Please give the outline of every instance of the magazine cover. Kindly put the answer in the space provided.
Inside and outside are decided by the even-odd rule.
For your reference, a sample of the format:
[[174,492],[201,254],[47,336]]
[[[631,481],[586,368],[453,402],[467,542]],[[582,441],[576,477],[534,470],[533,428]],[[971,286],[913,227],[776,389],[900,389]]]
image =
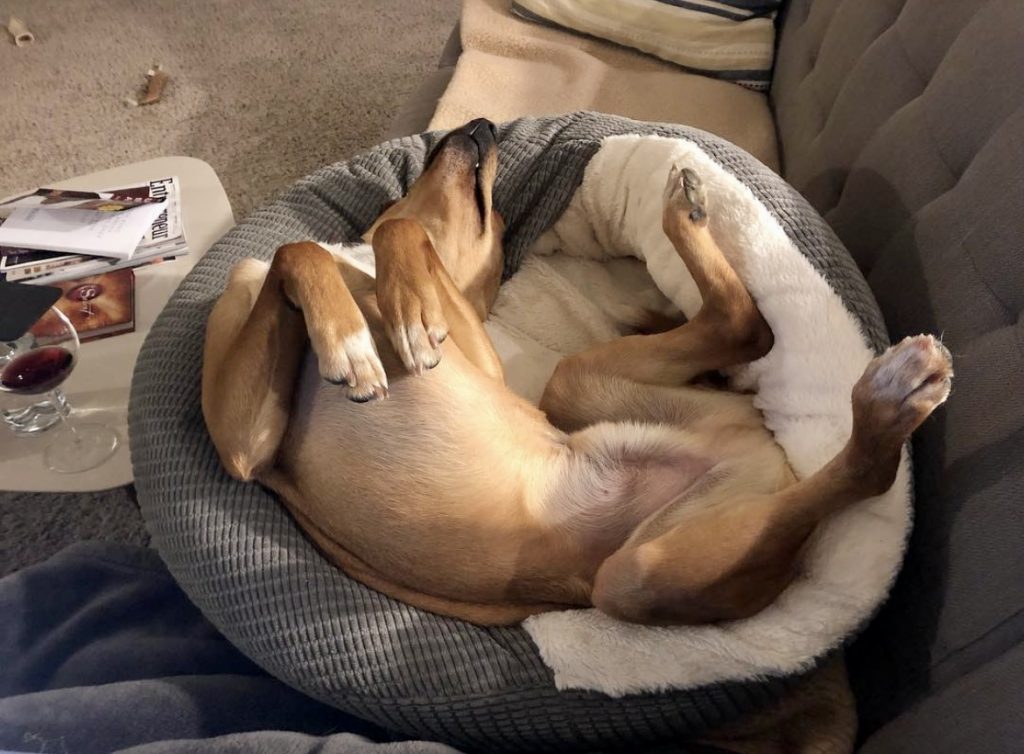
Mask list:
[[[116,271],[58,283],[62,293],[54,306],[66,315],[78,333],[80,341],[84,342],[135,330],[134,273],[130,268]],[[59,321],[52,312],[47,312],[31,330],[38,337],[42,337],[59,327]]]

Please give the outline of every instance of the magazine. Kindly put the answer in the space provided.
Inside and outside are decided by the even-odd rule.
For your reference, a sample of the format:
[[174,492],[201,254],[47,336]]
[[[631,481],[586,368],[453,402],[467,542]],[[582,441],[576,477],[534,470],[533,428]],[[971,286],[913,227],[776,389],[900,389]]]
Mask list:
[[105,212],[115,212],[133,208],[145,204],[162,203],[165,197],[139,193],[133,189],[122,192],[118,190],[98,191],[84,191],[60,189],[41,188],[30,194],[23,195],[0,203],[0,218],[7,219],[18,209],[45,208],[49,210],[74,209],[79,210],[91,210]]
[[134,205],[101,200],[92,208],[17,207],[0,226],[0,245],[41,250],[50,250],[126,259],[132,256],[145,232],[162,212],[165,201],[158,203],[138,203]]
[[69,279],[173,259],[187,253],[188,249],[181,218],[180,183],[176,176],[153,180],[147,185],[113,189],[106,193],[127,198],[145,195],[162,198],[164,209],[148,227],[131,258],[122,260],[50,250],[36,250],[0,245],[0,281],[50,284]]
[[[68,317],[82,342],[134,331],[135,326],[134,273],[130,268],[65,282],[58,284],[62,294],[54,306]],[[59,329],[61,323],[52,312],[47,312],[31,329],[38,338]]]

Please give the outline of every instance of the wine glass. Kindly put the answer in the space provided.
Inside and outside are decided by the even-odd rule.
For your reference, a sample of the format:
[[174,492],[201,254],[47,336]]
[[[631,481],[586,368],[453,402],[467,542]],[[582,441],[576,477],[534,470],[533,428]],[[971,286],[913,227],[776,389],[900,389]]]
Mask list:
[[76,365],[80,343],[77,333],[67,316],[56,307],[51,307],[48,315],[19,339],[0,344],[0,391],[21,396],[48,395],[64,428],[44,450],[43,461],[48,470],[60,473],[76,473],[95,468],[110,458],[119,445],[119,437],[113,429],[102,424],[73,421],[69,416],[72,408],[60,387]]

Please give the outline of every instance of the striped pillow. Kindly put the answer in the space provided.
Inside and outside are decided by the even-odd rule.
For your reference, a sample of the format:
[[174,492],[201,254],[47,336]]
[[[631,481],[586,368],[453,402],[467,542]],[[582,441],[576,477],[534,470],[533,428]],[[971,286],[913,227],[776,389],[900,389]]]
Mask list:
[[680,65],[693,72],[734,82],[756,90],[766,91],[770,81],[774,50],[774,17],[783,0],[513,0],[511,7],[512,13],[529,20],[566,28],[639,50]]

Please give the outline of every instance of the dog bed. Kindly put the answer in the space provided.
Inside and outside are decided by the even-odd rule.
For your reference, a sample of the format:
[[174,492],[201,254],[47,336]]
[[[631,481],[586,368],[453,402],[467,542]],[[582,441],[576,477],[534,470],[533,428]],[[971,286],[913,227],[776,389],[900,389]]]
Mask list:
[[[155,324],[138,359],[129,411],[138,497],[155,545],[186,592],[218,628],[254,661],[296,688],[390,729],[481,750],[569,751],[692,737],[763,706],[856,634],[885,596],[900,563],[911,518],[909,461],[905,456],[892,491],[834,517],[809,543],[801,575],[772,606],[747,621],[699,628],[652,628],[622,624],[589,609],[536,616],[520,627],[483,628],[413,609],[354,582],[322,558],[271,494],[256,485],[235,483],[222,471],[201,419],[199,389],[204,323],[233,263],[245,257],[269,258],[281,243],[309,238],[332,244],[356,241],[388,202],[403,195],[441,135],[433,133],[389,142],[362,156],[315,172],[231,231],[197,264]],[[489,328],[508,365],[511,386],[533,399],[559,355],[611,335],[639,301],[670,302],[689,315],[700,305],[695,287],[660,231],[661,193],[670,162],[694,166],[709,187],[713,231],[775,331],[775,346],[769,356],[730,375],[736,385],[754,390],[767,422],[800,477],[820,468],[846,440],[850,425],[849,390],[870,358],[887,344],[883,323],[865,282],[831,230],[794,190],[749,155],[706,132],[585,113],[549,119],[525,119],[499,127],[500,159],[494,202],[506,218],[506,278]],[[559,306],[565,326],[552,327]]]

